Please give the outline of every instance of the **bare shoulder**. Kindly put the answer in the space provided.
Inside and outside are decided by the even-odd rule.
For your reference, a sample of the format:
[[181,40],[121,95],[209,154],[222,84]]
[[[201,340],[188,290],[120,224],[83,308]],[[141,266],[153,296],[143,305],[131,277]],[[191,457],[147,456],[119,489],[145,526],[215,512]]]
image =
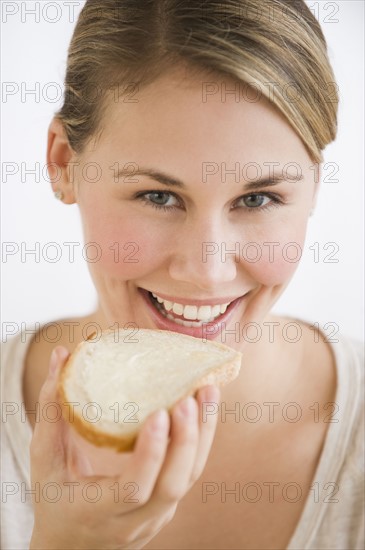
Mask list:
[[325,334],[318,328],[317,324],[311,324],[296,318],[281,316],[272,316],[271,319],[279,323],[278,328],[278,335],[281,340],[281,345],[284,357],[290,357],[292,361],[298,361],[300,366],[301,376],[302,381],[310,390],[313,395],[321,398],[321,401],[330,401],[334,398],[336,387],[336,369],[335,356],[332,347]]
[[33,337],[28,349],[25,361],[25,366],[31,366],[36,369],[39,365],[48,364],[53,349],[58,345],[63,346],[71,353],[81,338],[80,332],[80,327],[87,323],[88,317],[76,317],[78,318],[60,319],[41,326],[41,327]]
[[330,361],[334,359],[334,355],[330,344],[326,336],[318,326],[318,323],[314,323],[306,322],[300,319],[283,316],[271,315],[268,318],[270,324],[275,327],[275,337],[279,338],[283,347],[289,349],[295,349],[296,351],[301,348],[305,351],[305,355],[307,359],[311,358],[313,360],[319,359],[321,360],[326,359]]
[[[30,342],[24,362],[22,386],[23,397],[26,410],[32,410],[38,399],[40,390],[46,379],[48,372],[50,357],[54,348],[59,345],[65,347],[71,354],[82,337],[82,333],[81,328],[88,322],[89,316],[69,319],[61,319],[51,323],[47,323],[46,330],[44,326],[39,329]],[[32,414],[29,418],[33,427]],[[71,327],[74,327],[73,333],[70,332]],[[61,329],[66,326],[68,330]]]

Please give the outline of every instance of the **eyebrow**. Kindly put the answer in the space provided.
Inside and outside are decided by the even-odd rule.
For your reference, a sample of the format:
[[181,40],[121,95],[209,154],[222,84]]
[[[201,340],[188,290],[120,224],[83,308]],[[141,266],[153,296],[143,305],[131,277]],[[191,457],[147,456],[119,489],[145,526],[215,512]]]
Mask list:
[[[127,176],[131,177],[139,175],[148,177],[164,185],[184,189],[187,187],[182,181],[174,177],[163,172],[158,171],[151,168],[140,168],[133,171],[126,169],[122,169],[118,170],[117,175],[119,177],[123,177]],[[270,176],[246,183],[245,182],[244,189],[248,191],[260,189],[265,187],[274,186],[282,182],[295,182],[303,180],[303,174],[298,174],[296,175],[292,174],[274,173]]]

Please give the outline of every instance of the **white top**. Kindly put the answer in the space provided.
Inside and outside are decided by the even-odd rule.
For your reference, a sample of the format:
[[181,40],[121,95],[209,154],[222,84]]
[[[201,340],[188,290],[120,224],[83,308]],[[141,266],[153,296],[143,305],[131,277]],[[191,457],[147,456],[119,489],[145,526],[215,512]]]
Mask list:
[[[364,549],[364,409],[364,357],[363,344],[359,341],[337,334],[338,343],[330,343],[335,356],[337,373],[337,388],[335,400],[339,408],[335,416],[339,423],[330,423],[321,457],[313,480],[313,484],[299,522],[286,550],[315,550],[328,549],[349,550]],[[2,345],[1,386],[2,390],[1,470],[1,550],[24,550],[29,548],[33,525],[33,517],[30,491],[30,468],[29,447],[32,435],[32,429],[24,411],[22,388],[22,379],[25,356],[32,337],[20,333]]]

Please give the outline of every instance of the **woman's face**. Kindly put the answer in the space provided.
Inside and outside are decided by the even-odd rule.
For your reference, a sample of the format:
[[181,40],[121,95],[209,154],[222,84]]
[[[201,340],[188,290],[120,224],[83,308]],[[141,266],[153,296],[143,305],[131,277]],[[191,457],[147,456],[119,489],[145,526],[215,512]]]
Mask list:
[[[223,91],[234,90],[235,83],[221,78],[211,85],[212,79],[191,79],[185,72],[178,71],[165,76],[128,99],[111,100],[103,121],[103,130],[97,142],[88,146],[77,160],[74,171],[75,197],[80,209],[86,243],[97,243],[87,249],[90,260],[98,253],[96,261],[88,263],[104,315],[110,325],[133,323],[140,328],[164,329],[215,340],[241,350],[249,323],[261,323],[290,280],[298,264],[305,237],[307,220],[314,202],[316,189],[313,164],[303,144],[282,116],[265,99],[249,103],[245,94],[239,98]],[[163,314],[145,290],[166,300]],[[143,175],[142,170],[165,175]],[[166,317],[168,310],[178,322]],[[230,303],[225,312],[218,307]]]

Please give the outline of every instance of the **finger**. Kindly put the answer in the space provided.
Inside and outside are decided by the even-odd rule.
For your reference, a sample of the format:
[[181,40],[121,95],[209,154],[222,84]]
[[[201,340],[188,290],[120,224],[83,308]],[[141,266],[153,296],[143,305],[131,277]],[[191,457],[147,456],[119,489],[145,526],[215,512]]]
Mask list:
[[[217,424],[220,398],[220,391],[218,387],[214,386],[205,386],[196,392],[199,426],[199,433],[198,442],[189,479],[185,482],[185,486],[179,489],[176,485],[176,477],[171,470],[170,474],[173,484],[175,480],[175,488],[172,495],[170,486],[167,490],[165,496],[161,495],[161,491],[163,491],[163,484],[157,487],[150,502],[139,511],[143,514],[143,524],[146,529],[151,529],[155,533],[164,527],[171,520],[175,513],[179,497],[181,498],[188,491],[192,485],[200,476],[206,464],[214,437]],[[131,518],[131,526],[136,521],[136,528],[141,521],[139,516],[135,521],[134,514]],[[177,479],[181,479],[180,474],[176,471]],[[166,479],[163,483],[170,484],[172,483]],[[143,536],[143,528],[139,534]],[[162,472],[161,476],[167,474]],[[175,503],[171,502],[175,498]],[[184,467],[188,467],[186,463]],[[163,504],[160,500],[164,500]]]
[[198,405],[199,415],[199,429],[200,431],[198,447],[192,472],[190,482],[191,485],[199,478],[203,471],[207,461],[214,438],[217,425],[220,397],[220,391],[218,387],[210,385],[212,386],[206,386],[198,391],[196,397]]
[[132,467],[129,475],[136,481],[140,488],[140,499],[142,503],[147,502],[151,495],[165,458],[168,445],[168,438],[170,425],[169,414],[164,408],[149,417],[142,430],[135,447],[133,457]]
[[[177,493],[182,493],[186,492],[201,474],[205,466],[210,451],[216,428],[217,423],[220,398],[220,391],[218,387],[214,386],[205,386],[196,393],[199,424],[199,433],[198,442],[195,453],[191,474],[185,488],[179,489],[176,485],[176,480],[173,479],[172,485],[175,486],[176,494],[172,496],[171,500],[179,496]],[[163,509],[158,499],[158,491],[163,491],[161,481],[158,488],[157,485],[150,502],[140,510],[144,514],[146,526],[151,522],[158,522],[165,515],[169,519],[176,508],[176,504],[171,504],[171,502],[166,502],[164,507],[166,512],[161,516]],[[165,484],[171,483],[167,479],[167,466],[168,460],[172,461],[171,449],[166,460],[165,470],[161,472],[160,477],[166,475]],[[185,457],[182,461],[184,468],[188,467]],[[177,473],[177,478],[181,480],[181,473]],[[169,475],[174,478],[174,473],[171,471]],[[171,487],[166,493],[171,494]]]
[[165,506],[165,510],[161,510],[160,508],[152,508],[154,515],[151,515],[151,507],[145,506],[129,516],[128,526],[137,538],[140,545],[138,548],[142,548],[164,528],[173,518],[175,514],[178,503],[178,501],[168,506]]
[[62,418],[60,405],[58,401],[58,396],[57,385],[59,373],[63,366],[69,354],[66,348],[58,345],[53,351],[51,356],[48,376],[41,389],[38,399],[36,421],[33,435],[30,447],[30,453],[33,464],[33,469],[37,467],[43,476],[64,465],[65,454],[64,451],[64,422]]
[[[162,409],[150,415],[143,426],[136,442],[133,452],[129,458],[128,465],[122,475],[105,478],[100,478],[102,488],[109,490],[110,499],[115,503],[120,504],[117,514],[123,514],[133,510],[147,503],[151,496],[157,479],[164,461],[168,444],[169,427],[170,425],[169,416],[166,410]],[[111,487],[113,490],[113,495],[110,491]],[[103,491],[107,494],[106,490]]]
[[153,504],[158,506],[164,503],[169,505],[181,499],[185,494],[190,481],[191,474],[195,459],[199,437],[198,414],[198,409],[196,400],[190,396],[177,404],[173,409],[172,414],[172,420],[171,439],[168,448],[165,461],[156,484],[152,497]]

